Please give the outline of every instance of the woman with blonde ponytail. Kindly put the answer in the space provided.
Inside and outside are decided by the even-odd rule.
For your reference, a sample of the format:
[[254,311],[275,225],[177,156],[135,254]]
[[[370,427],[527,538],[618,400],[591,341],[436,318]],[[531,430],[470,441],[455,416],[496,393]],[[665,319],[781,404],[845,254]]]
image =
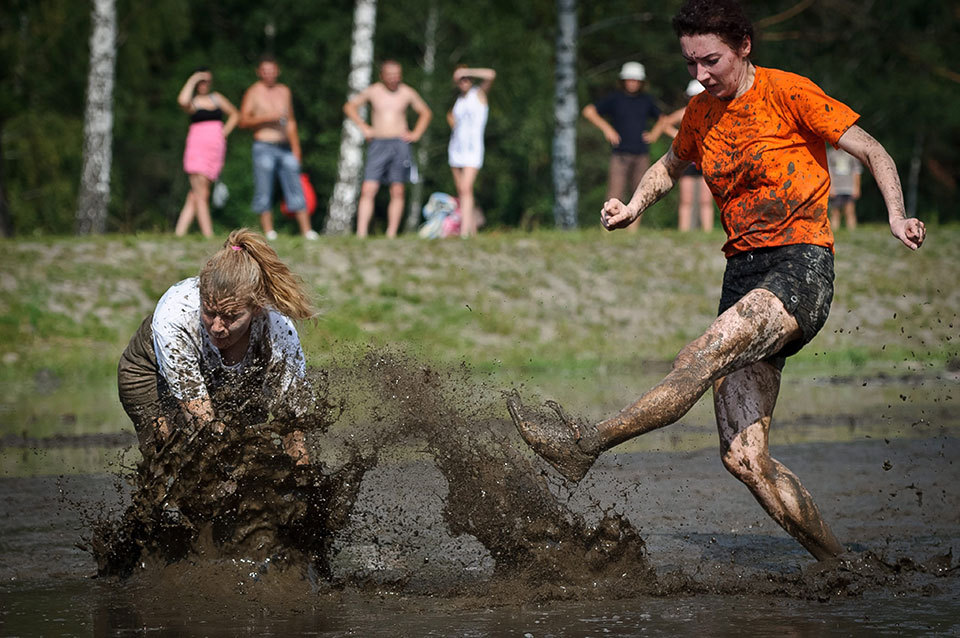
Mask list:
[[[293,320],[311,319],[316,313],[300,281],[279,258],[263,237],[246,229],[235,230],[197,275],[173,285],[160,299],[154,312],[144,320],[122,355],[118,368],[118,384],[121,403],[134,424],[145,459],[156,454],[178,428],[207,428],[214,434],[222,434],[228,422],[235,425],[263,423],[270,413],[280,417],[301,416],[312,404],[305,377],[305,359]],[[285,450],[300,463],[308,463],[302,433],[296,432],[285,439]]]

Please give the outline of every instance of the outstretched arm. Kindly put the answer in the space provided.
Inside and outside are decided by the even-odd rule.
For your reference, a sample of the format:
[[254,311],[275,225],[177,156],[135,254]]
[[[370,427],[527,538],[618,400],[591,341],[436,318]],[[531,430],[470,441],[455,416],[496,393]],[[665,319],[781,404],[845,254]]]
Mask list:
[[665,133],[674,139],[678,133],[678,129],[685,111],[685,107],[669,114],[660,116],[651,131],[644,134],[644,141],[648,144],[654,143],[661,135]]
[[583,108],[581,113],[587,120],[601,131],[608,142],[613,146],[619,145],[620,141],[620,135],[612,125],[599,114],[596,108],[593,104],[589,104]]
[[617,199],[612,199],[605,202],[601,212],[601,223],[608,231],[628,226],[641,215],[647,209],[662,198],[674,185],[689,162],[675,157],[672,146],[667,153],[651,166],[643,176],[630,202],[626,204]]
[[911,250],[917,250],[925,241],[925,226],[919,219],[906,217],[901,184],[894,161],[879,142],[858,126],[854,124],[839,138],[838,146],[860,160],[870,171],[878,185],[888,210],[888,218],[892,234]]

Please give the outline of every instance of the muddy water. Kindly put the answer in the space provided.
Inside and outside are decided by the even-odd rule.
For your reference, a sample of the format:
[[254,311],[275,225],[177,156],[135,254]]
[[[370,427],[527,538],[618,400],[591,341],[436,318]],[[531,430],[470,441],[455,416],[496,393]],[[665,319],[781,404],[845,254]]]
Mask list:
[[[764,634],[807,635],[949,634],[960,631],[960,440],[948,430],[925,430],[913,439],[858,438],[830,444],[801,443],[775,447],[775,455],[800,475],[851,555],[838,563],[820,566],[767,518],[742,486],[724,474],[713,448],[671,452],[625,451],[605,456],[575,490],[522,449],[503,412],[499,389],[468,379],[466,373],[435,372],[399,357],[372,352],[361,367],[330,373],[328,395],[346,399],[306,424],[314,469],[295,468],[282,454],[267,454],[286,425],[256,427],[237,438],[205,443],[193,458],[205,471],[163,474],[164,481],[132,484],[109,475],[0,479],[0,634],[97,635],[149,630],[206,635],[266,634],[375,635],[621,635],[695,633],[740,634],[745,626]],[[94,531],[127,529],[121,540]]]

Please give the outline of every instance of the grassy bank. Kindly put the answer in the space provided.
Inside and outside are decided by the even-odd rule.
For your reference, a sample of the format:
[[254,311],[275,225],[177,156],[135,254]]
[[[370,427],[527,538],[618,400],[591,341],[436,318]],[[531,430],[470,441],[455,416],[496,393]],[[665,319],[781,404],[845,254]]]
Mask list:
[[[683,344],[700,333],[714,316],[724,264],[721,233],[681,235],[671,231],[645,231],[637,235],[592,230],[568,233],[554,232],[489,234],[474,241],[426,241],[411,237],[394,241],[327,238],[308,244],[289,236],[275,242],[279,253],[303,277],[322,307],[323,317],[300,328],[311,366],[343,365],[369,345],[390,345],[437,366],[464,363],[504,387],[518,383],[581,395],[577,400],[606,410],[641,388],[624,386],[623,379],[639,384],[655,377]],[[110,432],[128,427],[115,395],[116,360],[134,330],[169,285],[195,273],[221,242],[146,235],[0,242],[0,433],[43,437],[59,433]],[[790,364],[789,371],[813,377],[844,374],[940,372],[957,365],[960,328],[960,227],[931,228],[928,245],[912,255],[880,227],[839,234],[837,245],[837,292],[827,328]],[[602,380],[612,376],[622,381],[610,388]]]

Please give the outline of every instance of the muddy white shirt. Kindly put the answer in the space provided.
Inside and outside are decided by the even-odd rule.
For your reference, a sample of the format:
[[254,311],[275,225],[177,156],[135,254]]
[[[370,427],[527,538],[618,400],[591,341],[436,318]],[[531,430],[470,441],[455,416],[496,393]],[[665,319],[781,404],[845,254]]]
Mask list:
[[212,343],[200,317],[201,309],[198,278],[193,277],[174,284],[159,300],[152,321],[153,344],[159,371],[171,394],[181,401],[210,398],[217,409],[241,412],[254,404],[272,412],[282,407],[301,415],[307,409],[300,392],[305,386],[305,359],[296,329],[289,318],[274,309],[265,309],[254,316],[250,326],[250,343],[243,359],[235,365],[225,365],[220,352]]

